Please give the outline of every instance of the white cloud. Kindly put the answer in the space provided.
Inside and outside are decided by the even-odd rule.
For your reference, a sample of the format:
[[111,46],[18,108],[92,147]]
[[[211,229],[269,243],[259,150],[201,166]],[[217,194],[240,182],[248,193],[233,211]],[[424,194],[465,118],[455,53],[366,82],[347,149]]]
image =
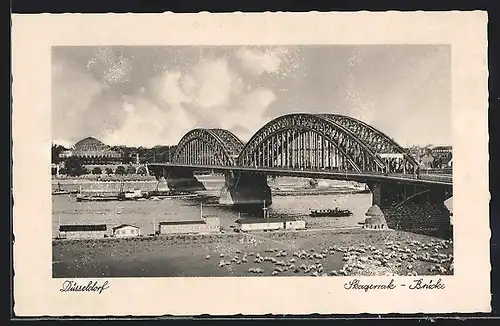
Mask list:
[[[202,60],[186,74],[176,71],[167,71],[152,79],[149,85],[150,92],[141,92],[130,98],[122,105],[125,116],[125,123],[118,129],[108,131],[103,139],[109,144],[129,144],[151,146],[158,144],[176,144],[186,132],[207,120],[225,122],[230,126],[235,125],[235,120],[228,118],[233,110],[235,95],[240,95],[244,87],[241,78],[229,69],[226,59],[222,58],[213,60]],[[155,99],[149,101],[143,96],[147,93]]]
[[263,116],[268,107],[275,101],[276,97],[272,90],[260,88],[249,92],[241,96],[240,100],[235,106],[238,110],[233,110],[227,113],[225,119],[221,120],[221,127],[225,129],[232,129],[240,125],[247,129],[244,131],[240,129],[237,136],[244,141],[248,140],[254,133],[266,123],[263,118]]
[[[264,88],[252,88],[245,85],[241,76],[231,69],[226,57],[211,59],[202,59],[187,72],[173,71],[166,71],[150,79],[149,83],[132,95],[123,97],[120,112],[123,121],[117,128],[104,130],[101,137],[103,142],[112,145],[124,144],[134,146],[152,146],[162,144],[176,145],[184,134],[196,127],[212,127],[216,126],[227,129],[243,126],[237,136],[248,139],[265,123],[262,118],[266,110],[276,98],[272,90]],[[271,63],[264,63],[265,69],[274,69]],[[266,56],[277,56],[277,52]]]
[[245,48],[241,48],[236,51],[236,57],[239,58],[245,68],[255,75],[260,75],[266,72],[270,73],[274,73],[278,71],[284,59],[288,52],[283,48],[277,48],[262,50]]
[[76,66],[67,63],[63,61],[57,61],[52,63],[52,113],[53,137],[62,141],[74,140],[76,138],[81,137],[85,130],[85,125],[82,118],[88,111],[94,97],[109,88],[109,86],[96,79],[92,74]]
[[101,77],[103,81],[109,85],[129,81],[130,74],[132,67],[130,60],[122,55],[116,55],[110,47],[102,47],[97,50],[94,57],[87,62],[87,70],[92,71],[96,71]]
[[203,109],[207,109],[221,106],[225,107],[229,105],[231,95],[240,93],[242,80],[234,73],[229,70],[227,59],[220,58],[215,60],[203,60],[193,68],[192,72],[187,76],[188,84],[190,79],[190,93],[199,108]]
[[111,130],[103,136],[102,141],[108,144],[115,145],[146,146],[150,147],[161,144],[176,144],[187,128],[191,127],[190,119],[186,115],[185,110],[173,110],[173,112],[167,112],[143,97],[136,96],[125,99],[123,105],[125,116],[124,122],[117,130]]
[[160,78],[155,78],[152,83],[154,89],[153,91],[157,97],[165,102],[172,109],[177,109],[182,108],[183,104],[192,102],[192,98],[188,97],[182,90],[179,85],[180,80],[182,75],[180,72],[166,72],[159,77]]

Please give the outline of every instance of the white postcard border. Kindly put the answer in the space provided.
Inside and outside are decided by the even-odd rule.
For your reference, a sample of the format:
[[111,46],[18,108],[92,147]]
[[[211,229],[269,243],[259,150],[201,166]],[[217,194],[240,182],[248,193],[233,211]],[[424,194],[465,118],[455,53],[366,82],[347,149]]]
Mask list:
[[[487,16],[485,12],[398,12],[394,12],[211,14],[108,14],[104,15],[70,14],[12,15],[13,79],[13,120],[14,262],[15,273],[14,284],[15,313],[19,316],[169,315],[192,315],[349,313],[401,313],[490,312],[489,216],[487,92],[486,31]],[[278,44],[452,44],[452,93],[454,169],[454,213],[455,275],[441,277],[446,285],[444,290],[410,291],[402,286],[390,291],[346,291],[342,285],[354,277],[213,278],[109,278],[110,289],[101,293],[63,293],[59,291],[62,280],[52,278],[50,159],[51,129],[50,51],[54,45],[174,45]],[[364,283],[387,283],[392,277],[357,277]],[[414,277],[393,277],[398,283],[409,283]]]

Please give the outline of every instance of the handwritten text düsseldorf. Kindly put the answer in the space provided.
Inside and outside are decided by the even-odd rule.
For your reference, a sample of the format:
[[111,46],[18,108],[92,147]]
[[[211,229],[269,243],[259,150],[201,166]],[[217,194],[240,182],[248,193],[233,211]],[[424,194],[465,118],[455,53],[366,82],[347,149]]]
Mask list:
[[60,292],[96,292],[100,294],[105,290],[109,288],[108,281],[104,281],[100,286],[97,281],[90,281],[86,284],[80,284],[74,281],[67,280],[63,282],[61,287]]

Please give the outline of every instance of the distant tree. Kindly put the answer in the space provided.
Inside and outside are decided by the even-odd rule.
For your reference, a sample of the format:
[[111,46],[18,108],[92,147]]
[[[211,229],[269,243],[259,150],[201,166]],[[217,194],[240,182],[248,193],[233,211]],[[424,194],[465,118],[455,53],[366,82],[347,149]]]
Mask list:
[[126,170],[126,174],[135,174],[136,172],[136,168],[132,165],[128,165]]
[[52,163],[60,163],[62,160],[59,156],[63,151],[68,150],[63,146],[55,144],[52,144],[51,155],[52,156],[51,159]]
[[84,166],[83,169],[83,173],[84,175],[89,174],[92,172],[87,168]]
[[147,173],[146,167],[144,166],[140,166],[137,170],[137,174],[142,175],[146,175]]
[[131,153],[131,149],[126,146],[120,146],[120,149],[122,153],[122,164],[128,164],[132,162]]
[[100,175],[102,172],[101,168],[97,167],[94,167],[92,170],[92,174],[96,175]]
[[143,164],[149,161],[147,161],[147,157],[145,157],[147,154],[147,148],[142,147],[138,147],[137,152],[139,155],[139,163],[142,164]]
[[141,163],[150,163],[154,162],[153,156],[155,155],[151,149],[144,149],[143,153],[141,155],[140,153]]
[[126,170],[124,166],[118,166],[116,169],[115,174],[119,175],[123,175],[126,174]]
[[169,146],[158,145],[153,147],[153,162],[167,162],[170,160],[171,152],[170,146]]
[[64,167],[61,172],[61,173],[65,174],[69,176],[78,176],[82,175],[86,172],[81,160],[77,157],[71,156],[73,157],[69,157],[64,160]]
[[112,169],[108,167],[108,168],[105,169],[105,172],[108,176],[109,175],[113,174],[113,170]]

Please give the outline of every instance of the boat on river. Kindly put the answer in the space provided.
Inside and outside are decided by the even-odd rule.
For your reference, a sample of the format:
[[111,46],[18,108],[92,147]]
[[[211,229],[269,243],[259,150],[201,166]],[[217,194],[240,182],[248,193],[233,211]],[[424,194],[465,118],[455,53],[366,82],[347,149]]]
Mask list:
[[52,195],[59,195],[70,194],[73,193],[69,190],[64,189],[62,188],[60,183],[58,181],[58,187],[57,189],[52,191]]
[[167,190],[160,190],[159,188],[159,184],[157,183],[155,190],[148,191],[143,193],[143,197],[147,199],[157,200],[160,199],[164,199],[185,198],[198,197],[199,195],[195,193],[185,192],[181,191]]
[[137,200],[145,197],[144,196],[144,195],[140,189],[137,189],[126,191],[123,190],[123,185],[118,195],[117,199],[122,201],[127,200]]
[[77,202],[89,201],[94,202],[114,201],[118,200],[118,197],[116,196],[91,196],[93,195],[87,196],[79,194],[76,197]]
[[114,201],[119,200],[119,196],[99,193],[82,194],[82,188],[80,187],[79,191],[76,195],[76,201],[79,202],[101,202]]
[[333,209],[325,209],[311,210],[309,214],[309,216],[314,217],[345,217],[350,216],[353,214],[350,210],[346,209],[340,209],[337,207]]
[[143,191],[140,189],[124,190],[124,183],[122,182],[118,194],[114,193],[113,195],[109,194],[87,194],[83,195],[81,189],[79,193],[77,194],[76,198],[77,202],[86,201],[143,201],[149,199],[153,200],[170,199],[178,198],[183,199],[187,198],[198,197],[199,195],[195,193],[183,192],[177,191],[163,190]]
[[189,193],[185,194],[174,194],[163,196],[157,196],[155,197],[166,199],[174,199],[179,198],[183,199],[188,198],[192,198],[199,197],[199,195],[195,193]]

